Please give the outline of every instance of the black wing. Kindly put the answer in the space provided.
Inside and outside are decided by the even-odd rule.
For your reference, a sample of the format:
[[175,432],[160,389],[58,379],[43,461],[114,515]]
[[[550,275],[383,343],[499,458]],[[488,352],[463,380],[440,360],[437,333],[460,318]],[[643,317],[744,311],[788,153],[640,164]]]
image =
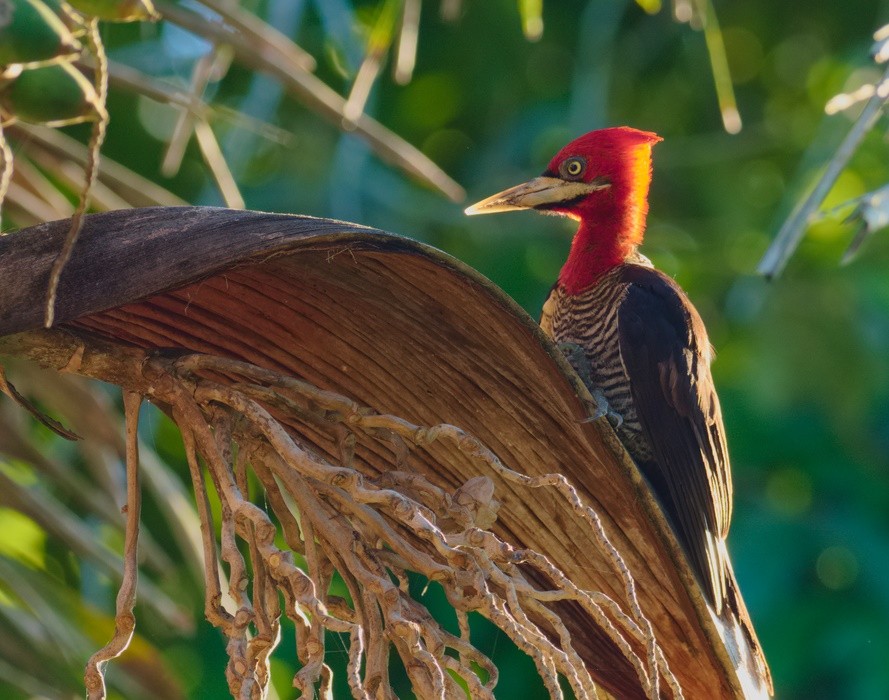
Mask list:
[[657,494],[718,614],[726,594],[727,556],[724,541],[730,524],[732,495],[730,468],[720,407],[709,368],[710,348],[705,329],[697,312],[675,282],[656,270],[632,265],[627,267],[622,279],[629,283],[618,313],[621,360],[629,377],[632,397],[642,429],[652,448],[652,462],[639,465],[647,472]]

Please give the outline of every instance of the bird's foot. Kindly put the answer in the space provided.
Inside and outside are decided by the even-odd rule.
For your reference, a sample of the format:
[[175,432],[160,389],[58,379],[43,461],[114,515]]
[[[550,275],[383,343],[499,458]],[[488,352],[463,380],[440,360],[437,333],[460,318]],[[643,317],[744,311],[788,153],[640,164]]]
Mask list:
[[592,369],[585,349],[577,343],[569,342],[558,343],[558,347],[590,392],[596,403],[596,412],[584,422],[591,422],[605,416],[614,428],[619,428],[623,422],[622,416],[611,409],[602,389],[593,385],[592,374]]
[[571,342],[560,342],[557,346],[565,358],[588,388],[592,386],[592,369],[585,350],[581,345]]
[[592,387],[591,393],[596,403],[596,412],[587,420],[591,422],[599,418],[604,417],[609,421],[613,428],[617,429],[622,425],[623,419],[621,415],[613,410],[605,397],[602,389],[598,387]]

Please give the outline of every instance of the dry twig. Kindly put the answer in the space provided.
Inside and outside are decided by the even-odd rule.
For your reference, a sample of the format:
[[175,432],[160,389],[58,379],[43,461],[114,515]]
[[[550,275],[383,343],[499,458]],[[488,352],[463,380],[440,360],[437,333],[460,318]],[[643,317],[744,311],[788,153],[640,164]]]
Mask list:
[[44,324],[47,328],[53,325],[54,320],[56,293],[61,275],[70,257],[83,225],[83,219],[89,203],[90,191],[97,177],[99,159],[109,120],[106,104],[108,85],[108,62],[99,31],[98,19],[92,18],[86,22],[86,27],[90,48],[96,60],[95,80],[97,97],[94,107],[96,115],[89,143],[89,156],[85,168],[84,185],[81,191],[78,205],[71,220],[71,224],[63,246],[56,258],[50,273],[45,303]]
[[13,169],[13,154],[8,142],[6,136],[2,119],[0,119],[0,162],[0,192],[0,211],[4,202],[10,185]]
[[138,541],[141,498],[138,474],[138,419],[142,397],[132,392],[124,391],[124,402],[126,421],[126,462],[127,484],[126,525],[124,552],[124,577],[117,597],[114,636],[104,647],[93,654],[86,666],[84,679],[88,700],[104,700],[106,693],[104,678],[104,668],[108,661],[119,656],[128,646],[132,638],[136,622],[133,610],[135,605],[138,579]]

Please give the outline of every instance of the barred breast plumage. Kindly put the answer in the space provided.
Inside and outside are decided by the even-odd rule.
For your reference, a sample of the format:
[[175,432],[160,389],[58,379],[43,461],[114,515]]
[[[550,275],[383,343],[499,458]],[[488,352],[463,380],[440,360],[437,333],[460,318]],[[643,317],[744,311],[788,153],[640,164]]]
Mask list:
[[[618,333],[618,311],[629,286],[623,278],[624,264],[607,272],[597,283],[578,295],[569,295],[558,284],[553,288],[543,308],[540,324],[545,333],[557,344],[566,343],[578,345],[584,349],[589,367],[591,386],[601,389],[612,410],[619,414],[623,420],[616,433],[636,461],[648,461],[651,457],[651,448],[642,430],[630,390],[630,379],[620,356],[620,341]],[[650,267],[650,263],[640,255],[634,264]]]

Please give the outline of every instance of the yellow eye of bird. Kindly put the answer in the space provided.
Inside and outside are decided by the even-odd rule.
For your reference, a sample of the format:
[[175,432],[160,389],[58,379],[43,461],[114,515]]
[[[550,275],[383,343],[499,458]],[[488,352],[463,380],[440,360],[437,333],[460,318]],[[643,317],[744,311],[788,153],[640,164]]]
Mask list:
[[585,162],[580,158],[571,158],[563,162],[562,167],[563,175],[573,178],[579,177],[583,172],[585,168]]

